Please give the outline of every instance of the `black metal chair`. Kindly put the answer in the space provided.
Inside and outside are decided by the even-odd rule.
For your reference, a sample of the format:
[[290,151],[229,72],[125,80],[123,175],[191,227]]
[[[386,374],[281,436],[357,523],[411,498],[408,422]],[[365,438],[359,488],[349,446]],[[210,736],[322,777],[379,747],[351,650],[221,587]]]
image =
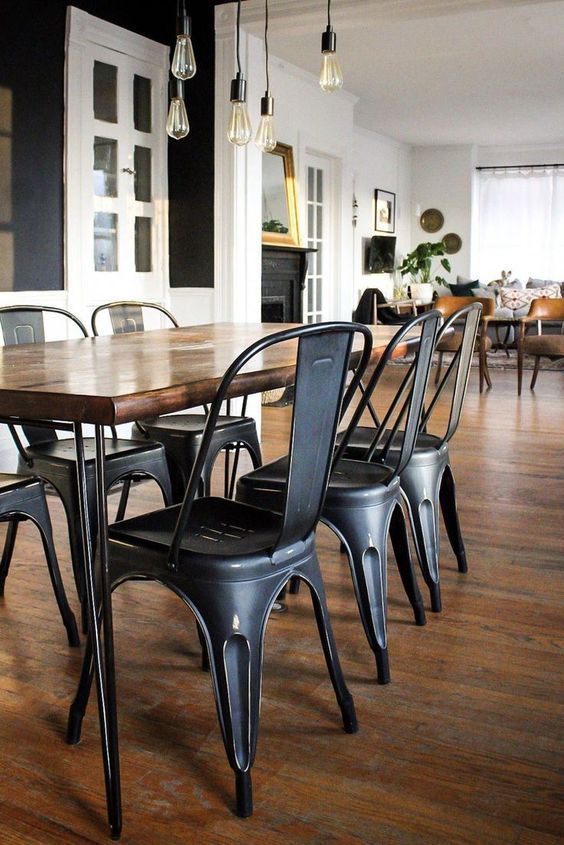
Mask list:
[[[344,682],[331,629],[315,547],[315,530],[325,493],[341,405],[345,408],[370,357],[372,338],[369,328],[351,323],[331,323],[298,327],[277,333],[254,343],[232,363],[221,383],[209,413],[202,442],[182,504],[109,526],[108,590],[130,579],[153,579],[172,589],[192,610],[203,633],[209,655],[214,691],[226,752],[236,780],[237,813],[244,818],[252,813],[251,769],[255,755],[259,718],[264,634],[269,615],[280,589],[293,574],[304,580],[310,589],[322,645],[346,732],[357,731],[353,701]],[[228,498],[197,497],[200,477],[210,449],[221,406],[235,377],[251,358],[275,344],[298,339],[294,403],[290,438],[289,469],[281,513],[246,505]],[[92,679],[92,656],[89,642],[78,691],[69,713],[68,742],[78,742]],[[120,830],[117,736],[112,735],[104,758],[115,763],[115,771],[110,770],[109,813],[114,838]],[[343,394],[354,333],[361,332],[364,345],[359,367],[343,401]],[[113,675],[111,665],[107,664],[108,701],[113,701]],[[106,593],[106,605],[112,606]]]
[[40,479],[1,473],[0,478],[0,521],[9,523],[0,565],[0,597],[4,596],[5,584],[13,554],[18,527],[21,521],[30,520],[36,525],[40,533],[53,590],[67,634],[69,646],[78,646],[80,642],[75,617],[69,606],[60,572],[53,542],[52,529],[44,491],[44,484]]
[[[400,504],[400,475],[410,459],[415,444],[440,316],[435,310],[413,318],[399,330],[389,344],[362,393],[356,409],[337,449],[321,518],[338,536],[348,554],[356,597],[361,618],[369,644],[375,655],[379,683],[384,684],[390,681],[387,645],[386,609],[387,605],[387,538],[390,533],[401,578],[414,612],[416,624],[425,624],[425,615],[410,556],[405,520]],[[375,430],[361,460],[343,458],[348,442],[353,435],[365,410],[371,411],[370,401],[388,363],[408,335],[416,328],[421,328],[420,342],[400,387],[383,418]],[[279,509],[284,490],[287,461],[285,456],[238,479],[236,498],[248,504],[262,504],[274,510]],[[399,453],[390,461],[392,443],[398,443],[398,437],[401,443]]]
[[[204,408],[205,413],[175,414],[140,421],[136,424],[146,438],[164,444],[171,477],[174,501],[181,502],[201,443],[208,409]],[[230,415],[230,400],[227,400],[227,415],[221,415],[218,419],[208,457],[202,472],[202,494],[209,495],[213,465],[220,451],[225,451],[224,494],[232,499],[241,448],[247,449],[254,467],[260,466],[262,458],[255,420],[245,415],[248,397],[244,397],[240,416]],[[153,313],[164,319],[165,325],[179,326],[175,318],[166,308],[154,303],[123,301],[101,305],[92,313],[92,328],[95,335],[100,334],[100,318],[107,314],[113,333],[145,331],[147,314]],[[233,465],[230,466],[230,452],[234,453]]]
[[376,288],[368,288],[363,291],[356,309],[353,314],[353,320],[367,324],[375,324],[376,322],[387,325],[403,325],[411,319],[411,315],[401,315],[395,312],[380,289]]
[[[69,426],[51,421],[21,426],[29,445],[25,446],[13,422],[3,419],[7,423],[19,453],[18,474],[39,476],[51,485],[62,500],[66,513],[73,568],[78,594],[84,610],[85,591],[84,582],[84,552],[79,509],[74,439],[59,439],[55,429],[68,430]],[[113,431],[113,436],[106,439],[106,483],[108,489],[120,480],[128,479],[131,474],[154,479],[160,487],[166,504],[172,503],[172,493],[165,452],[162,445],[141,440],[120,439]],[[87,329],[77,317],[63,309],[45,306],[20,305],[0,308],[0,325],[5,345],[45,342],[45,314],[57,315],[51,319],[64,321],[63,326],[70,332],[79,333],[81,337],[88,337]],[[90,497],[95,498],[95,447],[93,437],[85,440],[86,464]],[[90,526],[91,537],[95,538],[97,531],[96,520]],[[123,513],[124,503],[120,502],[120,517]]]
[[[457,559],[459,572],[467,572],[466,554],[457,511],[455,484],[449,457],[449,442],[457,430],[464,402],[482,309],[481,302],[474,302],[450,314],[438,333],[436,347],[440,347],[443,340],[451,337],[454,324],[458,331],[458,341],[450,362],[438,384],[430,387],[427,406],[423,414],[413,454],[400,474],[401,492],[407,506],[418,559],[424,579],[429,589],[432,611],[441,611],[441,600],[439,570],[439,502],[450,543]],[[374,435],[374,428],[358,426],[352,434],[345,453],[347,457],[360,459],[366,454]],[[447,425],[439,427],[440,433],[430,433],[429,426],[438,408],[443,410]],[[391,446],[389,461],[397,462],[400,439],[397,435]]]

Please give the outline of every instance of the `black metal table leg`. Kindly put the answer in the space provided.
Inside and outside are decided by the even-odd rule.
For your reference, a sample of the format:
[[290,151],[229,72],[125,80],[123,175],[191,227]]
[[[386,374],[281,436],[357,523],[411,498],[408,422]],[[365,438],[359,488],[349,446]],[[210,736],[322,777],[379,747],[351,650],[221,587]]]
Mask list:
[[[96,452],[96,504],[98,516],[99,544],[101,565],[100,570],[100,583],[96,585],[95,562],[89,524],[89,514],[88,491],[82,425],[76,422],[73,426],[75,438],[81,524],[84,541],[86,593],[89,634],[91,639],[95,673],[109,824],[112,838],[117,839],[121,833],[121,809],[114,665],[111,597],[107,574],[108,551],[107,534],[107,505],[104,478],[104,434],[102,426],[95,426]],[[103,647],[98,621],[97,604],[101,597],[102,613]]]

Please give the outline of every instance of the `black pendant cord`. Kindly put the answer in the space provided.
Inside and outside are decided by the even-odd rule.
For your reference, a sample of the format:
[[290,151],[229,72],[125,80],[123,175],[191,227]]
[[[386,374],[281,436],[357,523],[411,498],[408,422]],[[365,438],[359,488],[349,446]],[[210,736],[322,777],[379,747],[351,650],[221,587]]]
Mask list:
[[268,0],[265,0],[265,28],[264,32],[265,52],[266,85],[266,91],[269,92],[270,90],[269,77],[269,52],[268,41],[269,11]]
[[238,75],[241,75],[240,49],[240,22],[241,4],[241,0],[238,0],[237,12],[236,33],[236,47],[237,63]]
[[327,0],[327,8],[328,28],[332,27],[331,26],[331,0]]

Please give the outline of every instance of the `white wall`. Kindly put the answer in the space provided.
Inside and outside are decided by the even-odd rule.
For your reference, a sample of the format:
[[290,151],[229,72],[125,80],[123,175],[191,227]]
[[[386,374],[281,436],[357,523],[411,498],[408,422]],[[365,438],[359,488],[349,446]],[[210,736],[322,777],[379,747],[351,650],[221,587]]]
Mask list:
[[354,131],[352,157],[355,195],[358,203],[358,217],[354,240],[354,289],[357,300],[365,287],[379,287],[388,299],[393,293],[393,274],[372,274],[364,272],[365,264],[364,248],[367,240],[375,234],[375,208],[374,191],[379,189],[396,193],[396,218],[395,222],[396,250],[396,266],[400,263],[404,255],[409,251],[411,242],[411,147],[370,131],[356,127]]
[[420,206],[422,212],[430,208],[435,208],[441,211],[444,217],[444,226],[435,234],[426,233],[421,227],[415,212],[412,217],[411,236],[413,249],[418,243],[426,241],[438,242],[448,233],[456,233],[462,238],[462,247],[458,253],[448,256],[452,269],[450,280],[456,281],[456,274],[470,277],[471,261],[472,216],[472,192],[476,161],[476,147],[469,146],[413,147],[412,191],[412,206],[414,210]]

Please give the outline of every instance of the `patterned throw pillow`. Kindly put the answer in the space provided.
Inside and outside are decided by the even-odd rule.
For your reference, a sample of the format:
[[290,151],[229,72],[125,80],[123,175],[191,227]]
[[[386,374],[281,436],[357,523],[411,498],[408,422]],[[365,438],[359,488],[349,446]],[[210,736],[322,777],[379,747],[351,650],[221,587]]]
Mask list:
[[543,287],[534,288],[530,289],[533,295],[533,298],[546,298],[553,299],[561,297],[561,289],[559,283],[553,283]]
[[543,288],[532,288],[524,290],[502,288],[500,292],[500,303],[502,307],[506,307],[514,311],[529,306],[532,300],[538,298],[560,298],[561,294],[559,284],[554,284]]
[[530,306],[530,304],[537,292],[532,290],[522,290],[514,288],[509,288],[503,287],[500,291],[500,305],[513,311]]
[[542,288],[558,284],[560,287],[561,292],[561,296],[564,297],[564,281],[545,280],[529,277],[527,284],[527,288]]

